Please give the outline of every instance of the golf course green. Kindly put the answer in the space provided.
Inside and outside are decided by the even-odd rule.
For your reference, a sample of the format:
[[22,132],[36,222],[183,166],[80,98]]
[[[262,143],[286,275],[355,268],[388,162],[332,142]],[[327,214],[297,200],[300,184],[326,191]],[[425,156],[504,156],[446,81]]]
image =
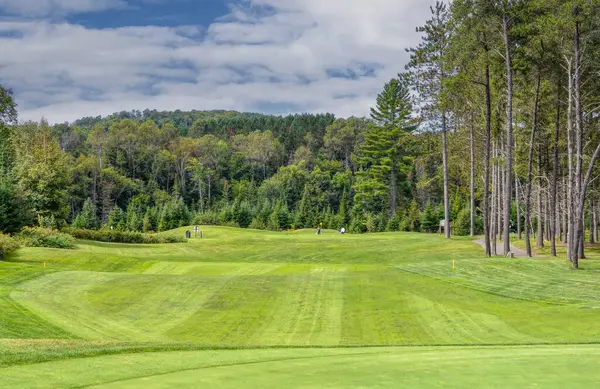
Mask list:
[[[446,240],[436,234],[398,233],[343,235],[329,230],[318,236],[313,231],[271,232],[219,227],[203,227],[205,237],[182,244],[132,245],[79,241],[77,250],[21,248],[0,264],[0,388],[271,387],[333,388],[394,387],[592,387],[600,385],[600,332],[600,250],[591,247],[580,271],[572,271],[563,256],[507,259],[483,257],[481,247],[468,238]],[[184,234],[185,228],[167,234]]]

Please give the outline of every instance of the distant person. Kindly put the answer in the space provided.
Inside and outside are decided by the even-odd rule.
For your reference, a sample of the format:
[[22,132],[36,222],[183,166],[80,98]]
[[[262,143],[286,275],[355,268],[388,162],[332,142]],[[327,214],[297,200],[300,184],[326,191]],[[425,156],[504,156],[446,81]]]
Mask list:
[[340,234],[345,234],[346,230],[345,227],[342,227],[340,231],[342,233]]
[[317,235],[320,235],[321,233],[321,226],[318,226],[317,231]]

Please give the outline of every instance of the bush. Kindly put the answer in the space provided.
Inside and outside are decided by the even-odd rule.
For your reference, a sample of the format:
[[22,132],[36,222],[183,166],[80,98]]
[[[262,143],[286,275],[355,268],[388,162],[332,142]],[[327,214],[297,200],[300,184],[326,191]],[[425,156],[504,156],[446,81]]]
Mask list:
[[54,229],[38,227],[25,227],[19,235],[19,239],[22,245],[29,247],[42,247],[66,249],[73,249],[76,247],[75,240],[72,236],[66,233],[62,233]]
[[16,250],[19,246],[18,241],[8,235],[0,233],[0,261],[13,251]]
[[217,212],[209,211],[208,212],[202,213],[197,214],[193,219],[193,224],[196,225],[219,225],[219,215]]
[[64,230],[78,239],[118,243],[141,244],[152,244],[175,243],[184,243],[188,241],[184,237],[171,235],[144,234],[144,233],[128,231],[108,230],[97,230],[75,229],[70,228]]
[[350,226],[349,232],[355,234],[359,234],[366,233],[367,231],[366,223],[359,217],[358,216],[353,218],[351,223]]

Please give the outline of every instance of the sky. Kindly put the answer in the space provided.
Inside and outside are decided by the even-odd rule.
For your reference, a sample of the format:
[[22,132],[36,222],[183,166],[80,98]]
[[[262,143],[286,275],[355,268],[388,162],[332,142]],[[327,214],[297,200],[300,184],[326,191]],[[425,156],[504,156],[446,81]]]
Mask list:
[[417,45],[421,39],[414,29],[426,20],[433,0],[0,0],[0,85],[13,89],[18,106],[20,120],[47,120],[51,123],[71,122],[81,117],[105,115],[121,111],[152,109],[163,110],[204,110],[223,109],[274,114],[331,112],[340,117],[367,115],[383,85],[403,69],[408,57],[405,48]]

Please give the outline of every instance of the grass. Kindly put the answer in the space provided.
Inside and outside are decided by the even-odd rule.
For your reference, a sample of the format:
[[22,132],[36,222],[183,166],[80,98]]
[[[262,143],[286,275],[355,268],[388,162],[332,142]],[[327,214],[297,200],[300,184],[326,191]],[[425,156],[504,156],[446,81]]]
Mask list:
[[[422,386],[464,387],[476,384],[485,387],[527,386],[534,383],[544,387],[584,387],[600,383],[600,374],[586,368],[600,361],[600,328],[597,324],[600,292],[600,254],[596,248],[589,248],[583,271],[571,271],[566,261],[539,256],[534,259],[483,259],[480,247],[465,237],[447,241],[436,235],[408,234],[341,235],[330,230],[317,237],[313,231],[270,232],[211,227],[204,229],[204,239],[193,239],[188,244],[134,245],[80,241],[76,250],[22,248],[0,265],[0,382],[3,387],[137,387],[198,386],[280,386],[289,380],[302,387],[373,387]],[[573,357],[578,361],[576,369],[569,362]],[[184,235],[185,228],[174,232]]]

